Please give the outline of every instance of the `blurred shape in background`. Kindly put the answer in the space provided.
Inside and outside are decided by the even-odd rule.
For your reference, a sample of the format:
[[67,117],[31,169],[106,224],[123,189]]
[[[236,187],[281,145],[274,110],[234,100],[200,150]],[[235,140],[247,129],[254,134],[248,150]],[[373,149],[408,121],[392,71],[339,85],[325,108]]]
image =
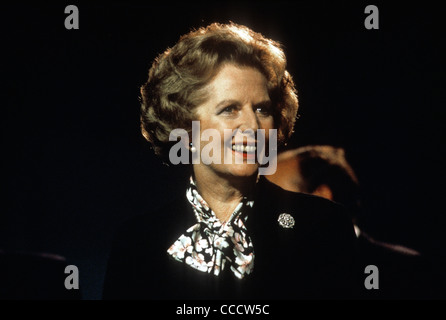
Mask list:
[[68,264],[64,257],[47,253],[40,253],[20,252],[14,251],[10,252],[0,250],[0,300],[77,300],[81,299],[81,293],[80,289],[74,289],[68,290],[65,286],[65,278],[70,275],[65,273],[65,269]]
[[436,263],[416,250],[401,245],[383,242],[373,238],[361,229],[361,193],[360,184],[353,169],[347,160],[344,148],[325,145],[310,145],[282,152],[278,155],[277,170],[275,174],[266,176],[270,181],[289,191],[305,193],[323,197],[341,204],[347,208],[351,215],[358,241],[358,281],[364,281],[367,275],[363,273],[367,265],[377,265],[379,272],[379,289],[363,290],[359,293],[358,298],[375,299],[430,299],[445,298],[444,284],[440,275],[440,270],[436,270]]

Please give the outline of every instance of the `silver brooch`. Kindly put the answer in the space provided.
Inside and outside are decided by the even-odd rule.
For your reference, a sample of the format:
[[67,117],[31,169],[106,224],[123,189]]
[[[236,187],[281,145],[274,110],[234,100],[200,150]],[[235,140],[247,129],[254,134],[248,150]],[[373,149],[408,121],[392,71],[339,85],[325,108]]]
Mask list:
[[279,215],[278,220],[280,226],[284,228],[293,228],[295,224],[295,220],[294,219],[290,214],[286,213],[283,213]]

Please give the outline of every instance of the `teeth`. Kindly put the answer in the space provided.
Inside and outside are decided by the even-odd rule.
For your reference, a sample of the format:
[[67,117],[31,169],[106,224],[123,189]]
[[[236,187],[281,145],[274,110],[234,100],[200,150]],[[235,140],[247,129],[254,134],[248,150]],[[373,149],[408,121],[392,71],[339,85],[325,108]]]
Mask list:
[[239,152],[244,152],[249,153],[257,151],[255,146],[236,145],[232,145],[232,150]]

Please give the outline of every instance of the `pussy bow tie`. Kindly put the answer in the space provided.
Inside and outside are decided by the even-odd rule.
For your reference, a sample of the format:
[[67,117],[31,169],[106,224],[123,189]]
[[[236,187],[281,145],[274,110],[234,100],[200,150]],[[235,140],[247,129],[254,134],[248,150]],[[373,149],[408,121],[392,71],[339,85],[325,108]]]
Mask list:
[[185,193],[192,206],[197,219],[197,223],[186,230],[167,251],[174,259],[202,272],[212,273],[217,277],[224,268],[227,261],[230,266],[230,269],[237,278],[241,279],[253,272],[254,263],[254,253],[252,241],[247,233],[245,224],[248,218],[248,214],[253,207],[254,201],[244,198],[237,206],[227,221],[223,223],[219,220],[203,198],[199,194],[195,184],[191,176],[190,186]]

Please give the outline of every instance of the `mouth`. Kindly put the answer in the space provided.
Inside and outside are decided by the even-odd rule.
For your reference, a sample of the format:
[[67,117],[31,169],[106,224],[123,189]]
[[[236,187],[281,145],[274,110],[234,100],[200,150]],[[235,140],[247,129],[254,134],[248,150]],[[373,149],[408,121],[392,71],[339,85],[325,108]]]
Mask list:
[[232,150],[237,152],[244,153],[255,153],[256,149],[256,147],[257,146],[253,145],[237,144],[233,144],[235,145],[232,145]]
[[232,150],[233,154],[247,160],[251,160],[255,161],[256,153],[257,148],[254,141],[254,143],[238,144],[233,144],[232,146]]

